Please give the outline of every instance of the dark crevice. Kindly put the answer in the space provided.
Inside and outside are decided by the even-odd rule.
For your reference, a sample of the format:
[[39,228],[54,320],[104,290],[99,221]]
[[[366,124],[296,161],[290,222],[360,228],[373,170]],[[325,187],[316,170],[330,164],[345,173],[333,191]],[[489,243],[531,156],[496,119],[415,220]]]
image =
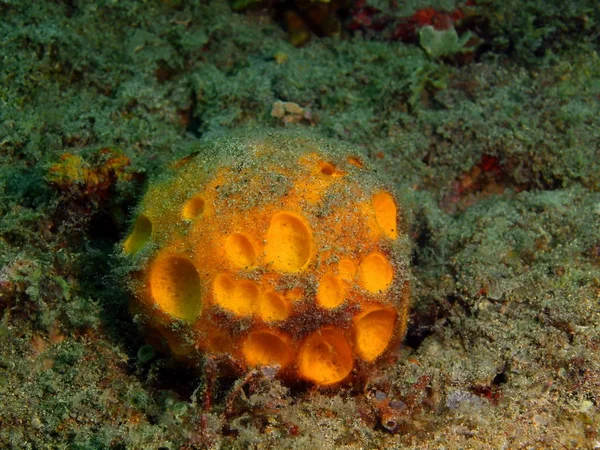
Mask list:
[[497,386],[498,386],[507,382],[508,381],[508,377],[505,371],[503,371],[496,374],[492,381],[492,385]]
[[197,100],[197,93],[193,88],[190,94],[190,105],[188,109],[184,111],[186,126],[186,131],[192,134],[197,138],[201,138],[203,133],[200,130],[203,124],[202,120],[198,114],[196,114],[198,101]]

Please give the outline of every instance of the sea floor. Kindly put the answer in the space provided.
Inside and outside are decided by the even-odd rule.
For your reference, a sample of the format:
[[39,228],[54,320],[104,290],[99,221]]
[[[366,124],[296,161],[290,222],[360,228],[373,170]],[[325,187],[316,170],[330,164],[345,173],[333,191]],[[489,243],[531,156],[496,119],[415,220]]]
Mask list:
[[[309,15],[298,0],[246,6],[246,2],[165,0],[29,1],[0,1],[0,448],[137,449],[219,448],[344,449],[600,449],[600,12],[595,1],[349,1]],[[363,384],[324,389],[287,386],[260,369],[236,380],[225,376],[209,387],[203,369],[193,369],[148,346],[129,312],[129,297],[119,266],[120,244],[130,229],[134,210],[148,185],[167,165],[196,151],[205,139],[255,129],[301,129],[362,151],[399,194],[412,243],[412,309],[405,344],[376,365]],[[300,24],[285,17],[304,17]]]

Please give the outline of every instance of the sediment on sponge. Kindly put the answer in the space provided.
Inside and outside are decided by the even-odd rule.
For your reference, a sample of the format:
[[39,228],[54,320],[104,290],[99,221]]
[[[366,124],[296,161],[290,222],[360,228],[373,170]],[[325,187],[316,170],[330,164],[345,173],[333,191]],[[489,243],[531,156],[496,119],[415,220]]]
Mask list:
[[205,142],[195,156],[184,159],[151,185],[139,207],[129,236],[122,242],[124,255],[138,270],[131,274],[132,306],[154,344],[169,349],[176,357],[193,361],[201,352],[233,361],[237,367],[274,366],[285,381],[305,380],[324,387],[349,380],[360,370],[368,370],[378,358],[397,345],[405,333],[408,304],[408,242],[401,205],[391,185],[377,176],[364,156],[340,144],[299,133],[254,133],[247,136],[226,137]]

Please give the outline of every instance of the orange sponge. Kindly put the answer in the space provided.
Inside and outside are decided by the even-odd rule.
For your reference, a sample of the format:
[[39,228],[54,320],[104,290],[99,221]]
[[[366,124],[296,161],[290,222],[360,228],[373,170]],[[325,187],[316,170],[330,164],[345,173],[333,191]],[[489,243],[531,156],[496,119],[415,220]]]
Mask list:
[[378,178],[365,159],[328,142],[297,134],[272,133],[217,140],[204,145],[199,153],[176,164],[165,178],[152,185],[142,202],[132,230],[123,244],[124,253],[137,268],[131,275],[132,309],[156,343],[162,343],[178,357],[193,360],[205,354],[232,361],[236,367],[275,366],[282,378],[293,381],[303,379],[318,385],[331,385],[346,380],[366,369],[389,349],[397,345],[405,333],[409,302],[408,243],[401,209],[391,187]]

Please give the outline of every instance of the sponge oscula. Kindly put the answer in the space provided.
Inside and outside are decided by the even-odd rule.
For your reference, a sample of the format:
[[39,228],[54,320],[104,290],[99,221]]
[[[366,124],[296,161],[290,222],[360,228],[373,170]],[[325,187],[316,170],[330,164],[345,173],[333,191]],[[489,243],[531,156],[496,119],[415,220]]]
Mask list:
[[408,244],[401,208],[391,186],[378,177],[363,157],[331,142],[297,134],[267,133],[217,140],[204,144],[198,153],[175,164],[163,178],[152,185],[142,201],[131,232],[123,244],[125,255],[137,269],[131,273],[130,284],[134,294],[132,308],[156,344],[161,344],[179,358],[193,360],[203,355],[222,358],[243,369],[264,365],[277,366],[279,376],[287,380],[307,380],[318,385],[332,385],[370,368],[375,360],[399,343],[405,332],[408,307]]

